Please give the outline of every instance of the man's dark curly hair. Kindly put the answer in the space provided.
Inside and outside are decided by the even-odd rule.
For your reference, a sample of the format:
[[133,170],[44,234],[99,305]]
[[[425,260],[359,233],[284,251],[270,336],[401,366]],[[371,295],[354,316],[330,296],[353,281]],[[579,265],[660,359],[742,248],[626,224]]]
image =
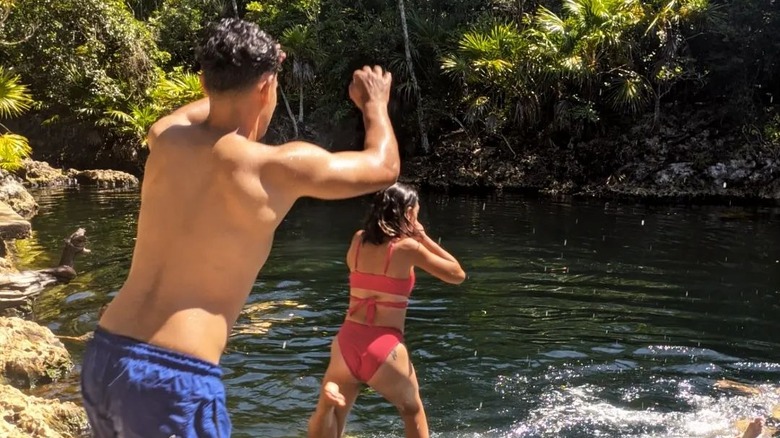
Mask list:
[[242,91],[256,84],[263,74],[278,71],[281,64],[280,53],[277,42],[255,24],[234,18],[225,18],[206,27],[201,42],[196,50],[197,59],[203,72],[206,89],[211,92]]

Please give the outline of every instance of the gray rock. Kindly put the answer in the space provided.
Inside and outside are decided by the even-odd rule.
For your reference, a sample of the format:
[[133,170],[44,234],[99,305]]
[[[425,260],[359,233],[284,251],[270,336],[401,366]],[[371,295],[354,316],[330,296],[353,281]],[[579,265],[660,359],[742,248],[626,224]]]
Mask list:
[[38,210],[38,205],[33,197],[16,177],[0,169],[0,201],[4,202],[10,206],[13,210],[25,219],[29,219],[36,215]]
[[86,185],[96,185],[100,187],[109,187],[113,188],[124,187],[134,187],[139,185],[138,178],[128,173],[114,170],[93,170],[75,171],[71,170],[68,174],[76,179],[79,184]]
[[61,170],[51,167],[48,163],[44,162],[27,159],[22,167],[14,173],[27,184],[37,187],[48,187],[73,185],[77,182]]
[[[0,201],[0,238],[4,241],[8,240],[21,239],[29,237],[31,232],[31,223],[24,219],[12,209],[9,205],[4,202]],[[3,250],[0,256],[5,256],[5,251]]]
[[680,185],[685,184],[690,177],[694,175],[694,171],[690,162],[682,162],[680,163],[673,163],[655,174],[655,183],[660,186]]

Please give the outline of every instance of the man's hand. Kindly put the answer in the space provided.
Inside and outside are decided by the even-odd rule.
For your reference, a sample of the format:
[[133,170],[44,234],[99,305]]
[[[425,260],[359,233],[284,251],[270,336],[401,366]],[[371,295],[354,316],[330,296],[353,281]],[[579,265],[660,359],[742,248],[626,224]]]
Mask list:
[[390,72],[384,71],[380,66],[374,66],[373,69],[368,66],[364,66],[363,68],[354,72],[352,81],[349,87],[349,95],[351,99],[362,112],[366,103],[374,101],[385,105],[389,102],[392,77]]

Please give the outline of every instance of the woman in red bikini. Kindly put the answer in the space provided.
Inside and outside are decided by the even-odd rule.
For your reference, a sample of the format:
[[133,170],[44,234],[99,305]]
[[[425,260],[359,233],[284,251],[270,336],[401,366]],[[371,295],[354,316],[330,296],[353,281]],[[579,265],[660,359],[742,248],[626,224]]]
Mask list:
[[348,414],[363,384],[367,384],[396,407],[403,419],[407,438],[415,437],[428,438],[429,432],[416,375],[403,339],[407,302],[415,282],[414,268],[418,267],[447,283],[459,284],[465,280],[465,274],[457,260],[429,237],[417,220],[419,209],[418,194],[408,186],[398,183],[376,194],[364,229],[355,233],[347,254],[347,264],[350,270],[350,301],[347,316],[331,347],[331,359],[325,375],[317,408],[309,422],[309,437],[336,438],[342,435]]

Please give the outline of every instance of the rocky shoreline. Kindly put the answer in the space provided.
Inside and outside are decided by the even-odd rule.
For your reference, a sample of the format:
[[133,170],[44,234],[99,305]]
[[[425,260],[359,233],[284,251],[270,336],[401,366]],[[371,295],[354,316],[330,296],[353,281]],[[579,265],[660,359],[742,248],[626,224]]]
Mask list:
[[[0,309],[0,437],[76,438],[89,436],[89,428],[83,408],[72,402],[29,395],[30,390],[58,381],[73,372],[74,364],[68,351],[59,339],[47,328],[27,319],[31,304],[9,307],[6,302]],[[23,168],[12,174],[0,170],[0,277],[11,278],[21,275],[14,263],[13,241],[28,237],[32,229],[28,220],[38,212],[38,206],[33,196],[27,191],[27,187],[45,187],[90,185],[104,187],[133,187],[138,185],[138,179],[127,173],[109,170],[64,170],[54,169],[46,163],[28,160]],[[15,291],[0,290],[0,298],[13,295]]]
[[780,200],[780,146],[735,130],[723,128],[718,115],[703,111],[693,111],[680,117],[666,116],[661,127],[652,129],[639,122],[615,127],[590,140],[565,140],[558,144],[538,138],[494,139],[477,137],[461,131],[447,135],[428,156],[412,158],[404,163],[401,179],[433,190],[477,192],[512,191],[544,195],[615,199],[629,199],[642,202],[728,203],[732,202],[777,204]]

